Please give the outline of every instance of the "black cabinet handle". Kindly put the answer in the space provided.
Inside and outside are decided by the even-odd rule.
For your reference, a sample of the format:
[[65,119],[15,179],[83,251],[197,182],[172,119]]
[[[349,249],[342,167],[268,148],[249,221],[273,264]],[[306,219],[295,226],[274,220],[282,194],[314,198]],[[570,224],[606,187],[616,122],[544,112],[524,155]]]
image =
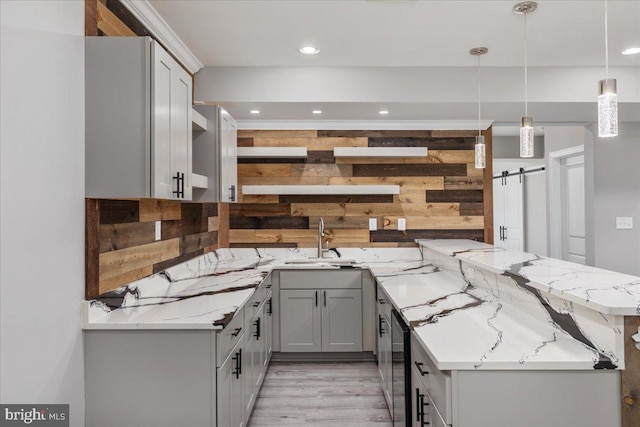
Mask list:
[[315,305],[317,308],[318,304],[318,291],[315,291]]
[[507,228],[505,225],[503,228],[503,240],[507,240]]
[[273,311],[272,310],[272,299],[271,297],[268,301],[268,307],[267,314],[271,316]]
[[253,305],[253,307],[256,307],[257,308],[260,304],[259,300],[257,303],[256,301]]
[[422,420],[423,416],[422,412],[423,408],[421,404],[421,398],[424,396],[420,394],[420,389],[416,387],[416,417],[418,420]]
[[176,198],[183,198],[185,197],[184,188],[185,183],[184,185],[185,180],[184,177],[184,173],[176,172],[176,176],[172,177],[174,178],[172,179],[176,181],[176,190],[172,193],[178,197]]
[[422,426],[430,425],[430,421],[425,421],[425,412],[424,407],[429,405],[429,402],[425,402],[425,395],[420,395],[421,411],[420,421]]
[[415,361],[416,362],[414,362],[417,368],[419,373],[423,376],[426,375],[430,374],[429,373],[428,371],[423,371],[422,369],[423,363]]
[[386,304],[386,300],[382,299],[378,299],[379,304],[383,305]]
[[383,324],[384,320],[382,316],[383,315],[379,315],[379,335],[381,338],[384,333]]
[[230,335],[234,336],[234,337],[239,335],[242,330],[242,328],[236,328],[232,334]]
[[184,173],[182,173],[181,176],[181,192],[182,198],[185,198],[185,194],[184,190],[185,186],[185,180]]
[[256,332],[254,333],[254,337],[258,340],[260,339],[261,333],[261,319],[259,316],[254,323],[254,326],[256,326]]
[[326,291],[323,292],[324,300],[324,304],[325,308],[327,306],[327,302]]
[[238,380],[241,373],[241,348],[238,353],[237,351],[234,356],[233,355],[232,360],[234,360],[236,365],[232,373],[232,374],[236,376],[236,380],[237,378]]
[[229,199],[230,197],[230,201],[235,201],[236,197],[236,187],[235,185],[231,185],[229,188],[230,194]]

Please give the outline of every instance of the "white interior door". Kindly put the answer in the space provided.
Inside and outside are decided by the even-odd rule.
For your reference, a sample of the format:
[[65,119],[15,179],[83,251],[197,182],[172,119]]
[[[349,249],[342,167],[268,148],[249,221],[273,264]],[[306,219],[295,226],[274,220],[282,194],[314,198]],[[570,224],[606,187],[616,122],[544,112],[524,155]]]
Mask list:
[[505,193],[504,195],[505,211],[503,238],[507,248],[517,250],[524,251],[524,185],[525,175],[513,175],[506,178]]
[[505,188],[503,184],[503,180],[499,178],[493,179],[493,193],[494,215],[494,246],[501,247],[506,247],[505,243],[502,239],[502,228],[505,222],[505,203],[504,199],[505,195]]
[[584,155],[578,155],[564,158],[560,161],[561,171],[562,223],[562,232],[561,236],[562,246],[562,259],[584,265],[586,260],[585,253],[585,244],[586,240],[585,225],[585,188],[584,165]]

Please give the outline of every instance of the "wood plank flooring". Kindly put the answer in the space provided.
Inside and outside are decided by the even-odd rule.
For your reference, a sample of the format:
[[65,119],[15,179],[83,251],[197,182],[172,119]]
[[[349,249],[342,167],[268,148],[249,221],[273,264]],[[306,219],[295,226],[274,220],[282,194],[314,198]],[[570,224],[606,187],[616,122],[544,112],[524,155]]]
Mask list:
[[270,426],[296,426],[333,427],[337,426],[362,427],[391,427],[392,423],[382,391],[375,362],[326,362],[322,363],[310,362],[272,362],[269,367],[265,379],[254,408],[248,427]]

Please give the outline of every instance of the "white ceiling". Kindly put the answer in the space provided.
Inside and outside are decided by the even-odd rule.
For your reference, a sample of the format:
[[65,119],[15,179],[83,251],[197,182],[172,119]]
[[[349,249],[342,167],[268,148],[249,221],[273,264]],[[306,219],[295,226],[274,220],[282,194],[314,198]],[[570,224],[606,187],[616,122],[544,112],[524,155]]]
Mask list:
[[[467,53],[471,47],[486,46],[491,50],[482,59],[484,66],[522,66],[522,17],[513,13],[512,8],[516,1],[488,1],[312,0],[236,0],[182,1],[150,0],[152,5],[200,60],[207,66],[474,66],[477,60]],[[529,62],[531,66],[599,66],[604,63],[604,2],[600,0],[574,1],[540,0],[536,11],[528,17],[529,47]],[[620,55],[623,48],[640,45],[640,0],[622,1],[610,0],[609,4],[610,64],[616,66],[640,66],[640,55],[628,56]],[[322,49],[318,55],[304,56],[297,51],[304,45],[314,45]]]

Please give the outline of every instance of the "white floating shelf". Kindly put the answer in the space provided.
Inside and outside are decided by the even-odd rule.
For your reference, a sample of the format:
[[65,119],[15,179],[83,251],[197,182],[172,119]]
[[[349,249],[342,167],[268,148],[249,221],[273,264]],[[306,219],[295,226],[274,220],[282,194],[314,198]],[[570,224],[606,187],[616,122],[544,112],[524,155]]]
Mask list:
[[364,194],[368,195],[391,194],[400,194],[400,185],[245,185],[241,187],[243,195],[353,195]]
[[428,157],[428,148],[424,147],[334,147],[334,157]]
[[196,110],[192,108],[192,118],[193,130],[198,131],[206,131],[207,129],[207,119],[201,114]]
[[238,147],[237,152],[237,157],[252,158],[307,158],[307,147]]
[[208,187],[208,177],[206,176],[201,175],[193,173],[192,172],[191,179],[192,183],[192,187],[197,188],[203,189],[207,189]]

